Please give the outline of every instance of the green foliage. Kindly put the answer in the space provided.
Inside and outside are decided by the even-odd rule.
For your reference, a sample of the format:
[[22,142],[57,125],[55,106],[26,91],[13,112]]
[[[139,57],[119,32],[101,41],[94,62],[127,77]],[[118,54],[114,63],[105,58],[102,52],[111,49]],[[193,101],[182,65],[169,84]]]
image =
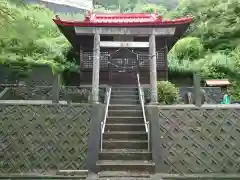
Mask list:
[[70,45],[64,36],[60,32],[52,21],[52,17],[55,15],[49,10],[42,6],[38,5],[24,5],[26,4],[17,5],[6,1],[0,3],[1,7],[9,9],[9,19],[4,16],[0,16],[2,24],[5,25],[0,27],[0,63],[10,66],[14,64],[15,69],[21,71],[31,67],[30,65],[39,65],[46,64],[53,68],[53,72],[61,72],[66,69],[70,69],[75,71],[79,68],[75,64],[67,61],[65,55],[68,50]]
[[189,60],[193,60],[202,56],[204,48],[203,49],[203,45],[200,39],[196,37],[187,37],[182,39],[177,42],[172,50],[173,51],[173,55],[174,53],[178,59],[183,59],[188,58]]
[[211,49],[211,51],[220,50],[227,50],[227,49],[231,50],[235,48],[239,44],[240,40],[240,4],[238,0],[181,0],[180,4],[176,10],[175,16],[181,16],[192,15],[194,18],[194,22],[191,27],[189,32],[191,36],[200,37],[206,49]]
[[[239,76],[240,68],[240,22],[240,4],[238,0],[181,0],[179,5],[175,10],[168,13],[168,17],[180,17],[188,15],[194,16],[194,21],[183,39],[177,42],[177,43],[169,54],[169,67],[170,71],[179,72],[179,76],[183,72],[192,72],[199,71],[203,79],[217,79],[228,78],[233,84],[231,91],[233,99],[240,99],[240,74]],[[195,38],[195,44],[190,45],[189,38]],[[188,50],[189,46],[192,49],[190,54]]]
[[147,4],[143,5],[143,6],[141,10],[143,12],[153,13],[156,12],[160,14],[158,15],[162,15],[162,16],[167,13],[167,11],[166,7],[162,6],[163,5],[150,4]]
[[135,7],[136,9],[136,6],[141,5],[141,7],[145,4],[151,3],[150,2],[156,6],[162,6],[167,8],[165,9],[174,9],[178,4],[178,0],[167,0],[169,1],[163,0],[156,0],[152,1],[144,0],[94,0],[94,3],[95,5],[104,7],[106,9],[117,9],[122,5],[123,10],[126,11],[128,8],[128,12],[131,8],[132,11]]
[[170,82],[166,81],[160,81],[157,83],[158,93],[158,100],[160,103],[164,102],[162,103],[168,104],[172,104],[178,101],[180,97],[179,96],[179,90],[175,85]]
[[[203,79],[229,78],[234,84],[232,88],[232,93],[235,99],[240,99],[240,5],[239,0],[181,0],[176,9],[172,9],[177,5],[177,0],[156,0],[150,3],[146,0],[95,0],[95,12],[154,12],[156,11],[166,19],[189,15],[193,16],[194,21],[182,39],[178,41],[169,54],[168,60],[169,70],[172,72],[182,74],[191,74],[196,71],[200,72]],[[60,32],[56,26],[52,21],[53,13],[49,10],[42,6],[36,5],[26,5],[20,0],[0,0],[0,63],[10,66],[14,69],[24,72],[34,64],[46,64],[52,67],[54,72],[71,71],[75,71],[79,69],[77,58],[76,54],[70,49],[70,45],[66,39]],[[83,20],[83,14],[59,14],[60,17],[73,20],[76,19]]]

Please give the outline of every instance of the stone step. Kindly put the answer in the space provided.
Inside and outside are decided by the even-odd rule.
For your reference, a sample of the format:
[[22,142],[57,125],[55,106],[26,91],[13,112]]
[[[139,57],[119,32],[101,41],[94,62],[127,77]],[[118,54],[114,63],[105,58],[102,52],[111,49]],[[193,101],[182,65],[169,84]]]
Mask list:
[[152,154],[150,152],[138,150],[120,149],[122,150],[103,150],[99,155],[99,160],[146,160],[148,161],[152,159]]
[[123,104],[135,105],[139,105],[140,103],[140,101],[139,100],[135,100],[123,99],[115,99],[111,98],[110,101],[110,105],[115,104],[121,104],[125,105]]
[[112,94],[111,97],[113,99],[117,99],[115,100],[119,99],[134,100],[139,100],[139,96],[137,95],[124,95]]
[[138,97],[138,91],[133,90],[131,91],[111,91],[111,95],[137,95]]
[[108,178],[115,178],[119,177],[121,178],[125,177],[126,179],[126,177],[133,178],[150,178],[150,173],[148,172],[138,172],[122,171],[101,171],[103,172],[99,172],[98,176],[101,178],[107,177]]
[[103,140],[103,146],[102,144],[103,149],[146,149],[147,151],[148,147],[148,141],[146,140]]
[[95,179],[90,179],[93,180],[150,180],[150,178],[135,177],[111,177],[113,178],[101,177],[103,178]]
[[111,110],[142,110],[141,105],[127,105],[115,104],[113,105],[109,105],[108,109]]
[[108,116],[106,121],[108,122],[106,123],[113,124],[139,124],[144,123],[144,121],[143,117],[139,116],[141,117],[127,117],[127,116],[125,117],[121,116],[123,117],[115,116]]
[[56,175],[72,176],[74,175],[81,176],[86,178],[87,177],[89,172],[87,171],[89,170],[58,170],[60,171],[56,172]]
[[105,126],[105,132],[118,131],[145,131],[145,125],[143,123],[139,124],[132,124],[126,123],[128,124],[109,124],[107,121],[107,124]]
[[111,91],[114,92],[126,91],[129,92],[129,91],[132,92],[138,92],[138,87],[130,87],[124,86],[121,86],[117,87],[112,87]]
[[133,117],[141,117],[143,116],[142,111],[143,110],[108,110],[108,116],[116,116],[120,117],[121,116],[125,116],[130,117],[128,116]]
[[133,171],[137,172],[146,171],[150,173],[153,173],[154,171],[154,163],[151,161],[145,161],[137,160],[133,161],[133,160],[128,161],[122,160],[117,160],[113,161],[109,160],[99,160],[97,163],[98,168],[99,166],[100,171]]
[[148,140],[148,139],[147,135],[148,136],[147,132],[143,131],[142,132],[136,131],[114,131],[110,132],[104,132],[103,135],[103,139],[106,140]]

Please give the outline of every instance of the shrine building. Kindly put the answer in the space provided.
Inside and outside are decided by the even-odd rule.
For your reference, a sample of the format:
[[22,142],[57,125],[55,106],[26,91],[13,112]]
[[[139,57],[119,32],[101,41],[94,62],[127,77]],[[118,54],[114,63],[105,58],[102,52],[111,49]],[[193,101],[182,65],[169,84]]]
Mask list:
[[64,20],[57,17],[54,20],[60,30],[72,45],[74,49],[79,55],[80,61],[81,75],[79,78],[79,84],[92,84],[93,92],[93,101],[98,101],[99,84],[117,85],[137,85],[137,74],[139,74],[140,84],[151,84],[152,92],[152,96],[157,96],[157,80],[168,80],[168,69],[167,54],[169,51],[184,33],[192,21],[192,18],[187,17],[170,20],[164,20],[163,17],[155,13],[105,13],[95,14],[90,11],[83,21],[74,21]]

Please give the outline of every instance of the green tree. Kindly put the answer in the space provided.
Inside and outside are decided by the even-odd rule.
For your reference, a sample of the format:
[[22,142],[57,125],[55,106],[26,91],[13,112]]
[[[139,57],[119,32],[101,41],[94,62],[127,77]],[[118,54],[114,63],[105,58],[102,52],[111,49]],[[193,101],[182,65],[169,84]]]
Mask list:
[[144,6],[143,4],[141,11],[144,12],[152,13],[156,12],[160,14],[161,15],[163,15],[167,13],[167,9],[165,7],[161,5],[151,4],[145,4]]
[[[2,1],[0,4],[2,9],[8,9],[8,14],[0,17],[2,21],[0,22],[5,25],[0,27],[0,62],[3,64],[49,64],[53,69],[62,71],[67,68],[76,67],[71,63],[67,62],[64,54],[70,46],[70,45],[66,39],[59,31],[54,23],[53,24],[52,18],[54,15],[51,11],[42,6],[36,5],[24,5],[26,4],[17,5],[14,3],[7,1]],[[19,65],[19,69],[23,68]]]
[[206,49],[216,50],[220,50],[233,49],[239,44],[240,40],[240,4],[238,0],[181,0],[179,6],[175,11],[174,16],[180,16],[192,15],[194,18],[194,22],[191,26],[190,30],[191,36],[200,37],[204,43]]

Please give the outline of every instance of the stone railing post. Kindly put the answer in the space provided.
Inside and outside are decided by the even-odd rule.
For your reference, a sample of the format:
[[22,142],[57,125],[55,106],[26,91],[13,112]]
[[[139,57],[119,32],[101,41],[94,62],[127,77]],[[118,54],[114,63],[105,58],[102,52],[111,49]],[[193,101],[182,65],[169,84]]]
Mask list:
[[54,74],[53,78],[52,91],[52,102],[54,103],[58,103],[59,101],[60,87],[61,86],[60,79],[60,74]]
[[196,106],[201,106],[202,104],[202,100],[203,96],[202,98],[201,85],[201,79],[199,74],[198,73],[194,73],[193,76],[194,92],[194,101]]

